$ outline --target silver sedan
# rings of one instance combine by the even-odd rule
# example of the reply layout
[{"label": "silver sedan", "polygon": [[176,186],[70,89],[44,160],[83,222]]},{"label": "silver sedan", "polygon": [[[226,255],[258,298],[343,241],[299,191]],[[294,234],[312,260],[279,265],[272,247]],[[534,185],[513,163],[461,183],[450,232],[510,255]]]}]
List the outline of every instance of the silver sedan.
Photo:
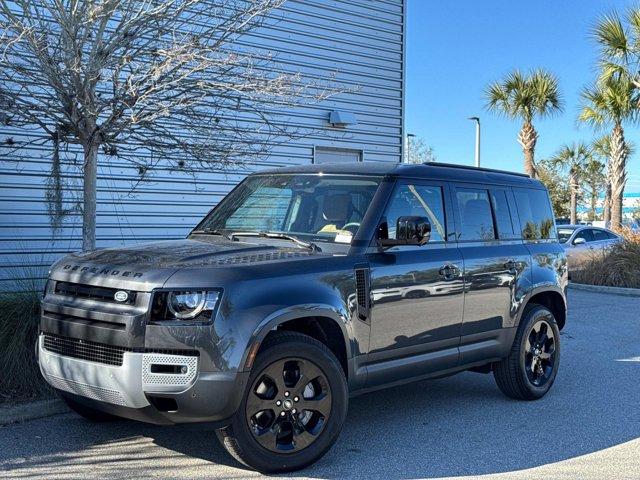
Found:
[{"label": "silver sedan", "polygon": [[557,227],[559,241],[563,246],[566,252],[568,261],[569,272],[580,270],[593,255],[601,252],[620,242],[622,239],[619,235],[607,229],[597,227],[577,225],[561,225]]}]

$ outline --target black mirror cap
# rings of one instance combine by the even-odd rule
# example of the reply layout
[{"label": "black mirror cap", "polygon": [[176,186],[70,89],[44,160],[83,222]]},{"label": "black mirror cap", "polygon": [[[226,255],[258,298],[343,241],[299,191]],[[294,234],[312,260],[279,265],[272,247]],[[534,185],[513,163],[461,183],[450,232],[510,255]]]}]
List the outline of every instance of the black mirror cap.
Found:
[{"label": "black mirror cap", "polygon": [[418,216],[402,216],[398,218],[396,228],[396,239],[383,238],[379,238],[378,243],[383,247],[390,247],[400,245],[425,245],[430,240],[431,230],[431,225],[428,217]]}]

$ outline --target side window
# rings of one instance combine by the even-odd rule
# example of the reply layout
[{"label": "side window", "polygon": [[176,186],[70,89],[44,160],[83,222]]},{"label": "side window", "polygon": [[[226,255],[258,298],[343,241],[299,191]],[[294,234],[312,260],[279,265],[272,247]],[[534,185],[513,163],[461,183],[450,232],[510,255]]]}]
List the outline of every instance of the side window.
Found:
[{"label": "side window", "polygon": [[489,197],[487,190],[464,188],[456,188],[456,197],[461,219],[461,231],[459,234],[459,240],[490,240],[495,239],[495,235],[493,219]]},{"label": "side window", "polygon": [[397,221],[400,216],[426,216],[429,220],[431,224],[431,237],[430,242],[444,241],[446,236],[445,229],[445,219],[442,188],[437,186],[432,186],[413,184],[398,184],[394,192],[385,214],[388,225],[388,232],[389,238],[396,238],[396,229]]},{"label": "side window", "polygon": [[543,190],[532,189],[514,188],[513,190],[522,228],[522,238],[526,240],[553,239],[557,238],[553,213],[547,193]]},{"label": "side window", "polygon": [[587,243],[592,242],[594,241],[593,230],[591,229],[584,229],[580,231],[575,235],[574,241],[574,243],[576,239],[580,238],[584,239]]},{"label": "side window", "polygon": [[592,229],[592,233],[593,235],[594,241],[604,241],[609,239],[609,235],[604,231],[602,230]]},{"label": "side window", "polygon": [[491,200],[495,215],[496,224],[498,232],[498,237],[501,239],[512,239],[515,235],[515,229],[513,223],[513,219],[507,198],[507,193],[503,190],[491,190]]}]

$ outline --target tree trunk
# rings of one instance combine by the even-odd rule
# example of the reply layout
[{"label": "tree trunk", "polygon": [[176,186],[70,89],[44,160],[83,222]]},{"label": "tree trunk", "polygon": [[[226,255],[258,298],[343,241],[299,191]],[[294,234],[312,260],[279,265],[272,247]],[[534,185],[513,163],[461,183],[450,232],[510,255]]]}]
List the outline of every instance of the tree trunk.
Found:
[{"label": "tree trunk", "polygon": [[606,185],[605,190],[605,196],[603,206],[603,219],[605,227],[608,228],[610,227],[611,217],[611,185],[609,177],[607,177]]},{"label": "tree trunk", "polygon": [[97,161],[99,145],[97,142],[93,141],[84,147],[83,190],[83,251],[93,250],[96,246],[96,198],[97,176]]},{"label": "tree trunk", "polygon": [[628,154],[628,150],[625,142],[624,133],[622,126],[618,122],[613,129],[611,137],[611,148],[610,167],[609,171],[611,187],[611,198],[610,203],[611,207],[611,229],[619,229],[622,225],[622,205],[624,190],[626,182],[626,162]]},{"label": "tree trunk", "polygon": [[590,213],[589,220],[591,221],[595,221],[597,216],[596,210],[597,208],[598,192],[597,188],[593,187],[591,187],[590,196]]},{"label": "tree trunk", "polygon": [[577,200],[579,185],[575,173],[571,172],[569,175],[570,195],[570,223],[573,225],[577,224]]},{"label": "tree trunk", "polygon": [[536,168],[534,154],[538,135],[531,122],[525,121],[518,135],[518,141],[522,148],[524,156],[524,171],[532,178],[536,178]]}]

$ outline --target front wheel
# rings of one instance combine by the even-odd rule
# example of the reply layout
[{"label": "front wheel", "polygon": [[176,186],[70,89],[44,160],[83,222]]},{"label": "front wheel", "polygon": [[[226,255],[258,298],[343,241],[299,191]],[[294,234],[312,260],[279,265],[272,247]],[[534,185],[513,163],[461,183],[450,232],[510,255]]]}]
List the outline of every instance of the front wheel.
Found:
[{"label": "front wheel", "polygon": [[548,392],[554,382],[559,367],[560,355],[560,333],[553,313],[547,308],[541,305],[532,305],[525,308],[514,342],[508,357],[498,363],[494,364],[493,371],[496,382],[500,390],[508,397],[521,400],[535,400],[540,398]]},{"label": "front wheel", "polygon": [[255,361],[241,404],[230,425],[217,431],[218,438],[229,453],[245,465],[265,473],[286,472],[303,468],[315,462],[329,450],[338,437],[346,416],[348,401],[347,385],[343,370],[337,359],[325,345],[308,336],[293,332],[277,332],[269,336],[263,345]]}]

